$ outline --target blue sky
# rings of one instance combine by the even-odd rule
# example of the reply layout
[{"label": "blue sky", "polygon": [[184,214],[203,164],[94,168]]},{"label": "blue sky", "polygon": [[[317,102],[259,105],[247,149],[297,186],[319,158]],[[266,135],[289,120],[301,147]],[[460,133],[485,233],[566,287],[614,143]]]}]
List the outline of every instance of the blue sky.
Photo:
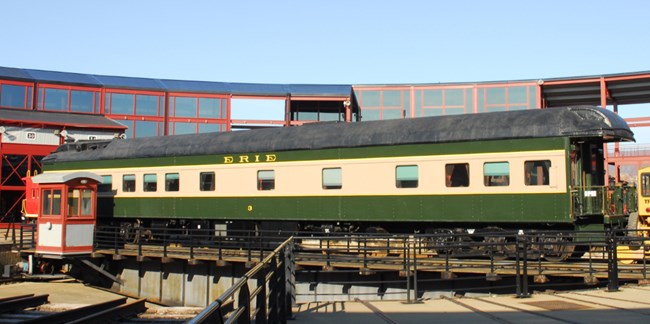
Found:
[{"label": "blue sky", "polygon": [[[191,80],[266,83],[362,84],[437,83],[515,80],[594,75],[650,70],[650,0],[561,0],[539,1],[510,0],[384,1],[378,0],[274,1],[148,1],[14,0],[0,2],[0,66],[110,75]],[[236,118],[283,118],[283,103],[278,103],[279,109],[249,112]],[[649,115],[647,106],[620,110],[625,117]],[[642,142],[650,143],[650,128],[635,130]]]},{"label": "blue sky", "polygon": [[455,1],[336,1],[122,1],[4,1],[0,3],[0,66],[112,75],[232,82],[368,84],[462,82],[509,80],[591,75],[650,70],[650,2],[641,0],[603,1],[599,0],[547,1]]}]

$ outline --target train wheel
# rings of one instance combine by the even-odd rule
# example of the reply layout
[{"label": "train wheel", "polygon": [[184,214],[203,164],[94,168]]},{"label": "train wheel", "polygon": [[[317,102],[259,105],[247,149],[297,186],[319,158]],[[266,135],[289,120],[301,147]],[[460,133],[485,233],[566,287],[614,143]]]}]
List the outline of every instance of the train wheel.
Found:
[{"label": "train wheel", "polygon": [[553,262],[560,262],[568,260],[572,256],[576,249],[576,245],[572,244],[571,245],[572,239],[560,233],[554,236],[546,236],[541,239],[543,244],[542,247],[543,258],[548,261]]},{"label": "train wheel", "polygon": [[485,229],[487,233],[482,242],[487,245],[484,249],[485,254],[495,260],[504,260],[509,258],[515,256],[516,250],[516,244],[507,238],[505,234],[503,229],[498,227],[489,227]]},{"label": "train wheel", "polygon": [[121,223],[120,226],[120,237],[127,243],[131,243],[135,244],[138,243],[139,239],[139,228],[137,228],[131,223]]},{"label": "train wheel", "polygon": [[458,246],[460,243],[457,238],[455,238],[453,231],[448,229],[437,229],[432,231],[431,231],[433,235],[428,238],[429,242],[427,245],[431,250],[435,251],[438,255],[443,256],[448,255],[452,255],[456,254],[460,252],[460,248]]}]

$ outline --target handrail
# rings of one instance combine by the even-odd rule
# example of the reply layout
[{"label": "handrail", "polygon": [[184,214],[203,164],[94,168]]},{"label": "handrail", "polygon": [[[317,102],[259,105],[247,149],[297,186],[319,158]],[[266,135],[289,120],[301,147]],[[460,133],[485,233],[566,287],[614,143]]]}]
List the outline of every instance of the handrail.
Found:
[{"label": "handrail", "polygon": [[[249,280],[262,274],[263,281],[263,285],[273,285],[273,275],[269,276],[262,272],[270,265],[272,265],[268,270],[274,273],[284,271],[284,259],[276,263],[276,258],[283,258],[285,249],[293,242],[293,236],[286,240],[272,252],[245,274],[233,285],[195,317],[186,323],[230,323],[236,320],[239,323],[250,323],[250,301],[265,290],[260,288],[253,294],[249,294],[248,283]],[[234,298],[237,293],[239,298],[238,307],[228,314],[223,314],[222,306],[227,303],[229,299]],[[284,280],[274,283],[279,285],[280,296],[274,296],[271,294],[265,297],[267,300],[279,297],[285,301],[286,287]],[[262,315],[264,317],[263,322],[268,322],[266,311],[266,303],[263,305],[257,305],[257,309],[253,312],[258,316]],[[283,310],[276,310],[272,309],[268,312],[271,313]],[[279,320],[285,324],[286,318]],[[283,307],[280,303],[277,307]],[[273,286],[270,290],[275,290]],[[242,297],[246,299],[242,301]]]}]

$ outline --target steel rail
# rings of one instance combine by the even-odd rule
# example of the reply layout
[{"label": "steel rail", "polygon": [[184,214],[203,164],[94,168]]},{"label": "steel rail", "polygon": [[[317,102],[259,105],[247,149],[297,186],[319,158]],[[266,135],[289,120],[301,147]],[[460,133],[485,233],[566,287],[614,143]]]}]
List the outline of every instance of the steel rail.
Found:
[{"label": "steel rail", "polygon": [[59,324],[68,323],[93,314],[124,304],[127,300],[127,298],[119,298],[117,299],[90,305],[65,311],[56,313],[54,313],[24,321],[23,324],[33,323],[34,324],[38,323]]},{"label": "steel rail", "polygon": [[43,295],[19,296],[7,300],[0,303],[0,313],[5,313],[20,310],[22,310],[26,308],[39,306],[48,303],[49,294],[41,294]]},{"label": "steel rail", "polygon": [[69,321],[68,323],[73,324],[83,323],[102,322],[112,322],[117,320],[121,318],[125,318],[132,317],[138,314],[142,313],[146,311],[146,307],[145,305],[146,299],[139,299],[129,303],[118,305],[108,309],[74,320]]}]

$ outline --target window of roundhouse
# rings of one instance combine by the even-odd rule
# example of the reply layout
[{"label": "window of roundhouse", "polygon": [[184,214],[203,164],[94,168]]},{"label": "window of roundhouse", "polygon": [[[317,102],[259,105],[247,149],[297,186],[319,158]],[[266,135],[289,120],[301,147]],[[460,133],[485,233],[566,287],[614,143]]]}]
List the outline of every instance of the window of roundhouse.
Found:
[{"label": "window of roundhouse", "polygon": [[40,108],[45,110],[58,111],[67,111],[68,105],[68,97],[69,91],[63,89],[45,88],[41,88],[39,98],[40,96]]},{"label": "window of roundhouse", "polygon": [[446,187],[465,187],[469,186],[469,163],[458,163],[454,164],[445,164],[445,171]]},{"label": "window of roundhouse", "polygon": [[509,186],[510,170],[509,166],[509,162],[487,162],[483,164],[484,178],[484,186]]},{"label": "window of roundhouse", "polygon": [[162,135],[160,130],[159,132],[159,128],[162,129],[162,124],[158,122],[154,121],[135,121],[135,137],[139,138],[144,137],[150,137]]},{"label": "window of roundhouse", "polygon": [[642,173],[641,176],[641,182],[640,187],[641,185],[641,196],[646,197],[650,196],[650,173]]},{"label": "window of roundhouse", "polygon": [[274,190],[275,188],[275,174],[274,170],[261,170],[263,171],[258,171],[257,182],[258,182],[257,186],[258,190]]},{"label": "window of roundhouse", "polygon": [[396,166],[396,188],[418,188],[418,165],[408,165],[406,166]]},{"label": "window of roundhouse", "polygon": [[132,94],[110,93],[106,93],[106,108],[111,114],[115,114],[134,115],[134,95]]},{"label": "window of roundhouse", "polygon": [[163,101],[161,96],[149,95],[136,95],[136,115],[145,116],[162,116],[160,106]]},{"label": "window of roundhouse", "polygon": [[530,186],[534,186],[549,185],[550,174],[551,162],[550,160],[539,160],[537,161],[526,161],[524,164],[524,173],[525,185]]},{"label": "window of roundhouse", "polygon": [[342,172],[341,168],[326,168],[322,170],[322,188],[327,190],[332,189],[342,189]]},{"label": "window of roundhouse", "polygon": [[174,107],[173,111],[175,117],[197,117],[197,98],[191,97],[175,97],[174,103]]},{"label": "window of roundhouse", "polygon": [[70,112],[92,113],[96,111],[94,106],[95,98],[94,100],[95,95],[99,96],[100,95],[89,91],[72,90],[70,93]]},{"label": "window of roundhouse", "polygon": [[7,84],[2,84],[0,88],[0,106],[5,107],[14,108],[27,109],[31,108],[32,104],[32,91],[33,87],[27,86]]},{"label": "window of roundhouse", "polygon": [[216,98],[199,98],[199,118],[225,118],[225,116],[220,116],[221,109],[220,108],[221,100]]},{"label": "window of roundhouse", "polygon": [[215,173],[213,172],[201,172],[200,175],[200,191],[214,191],[215,189]]},{"label": "window of roundhouse", "polygon": [[190,134],[194,134],[196,133],[197,125],[196,123],[176,122],[173,123],[174,127],[174,131],[173,134],[175,135]]},{"label": "window of roundhouse", "polygon": [[222,124],[209,124],[201,123],[197,126],[199,126],[199,133],[219,132],[226,129],[226,125]]},{"label": "window of roundhouse", "polygon": [[144,174],[143,177],[143,190],[146,192],[153,192],[157,191],[157,175],[155,174]]},{"label": "window of roundhouse", "polygon": [[123,184],[122,188],[123,192],[134,192],[136,189],[136,182],[135,175],[131,174],[127,174],[129,175],[123,175]]},{"label": "window of roundhouse", "polygon": [[171,192],[175,192],[179,191],[179,173],[168,173],[166,174],[165,175],[165,191]]}]

